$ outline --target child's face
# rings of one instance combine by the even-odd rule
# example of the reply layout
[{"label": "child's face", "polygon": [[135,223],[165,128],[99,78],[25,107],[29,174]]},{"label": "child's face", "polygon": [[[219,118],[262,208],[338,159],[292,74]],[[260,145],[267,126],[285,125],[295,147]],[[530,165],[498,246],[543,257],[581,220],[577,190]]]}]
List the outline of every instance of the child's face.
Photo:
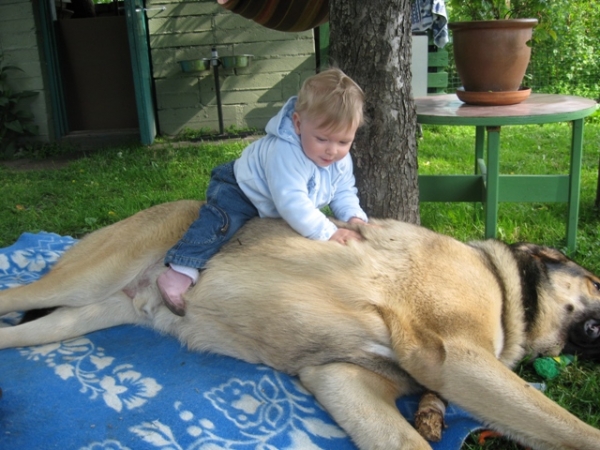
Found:
[{"label": "child's face", "polygon": [[355,137],[357,126],[351,126],[345,129],[333,131],[330,129],[319,128],[316,121],[306,118],[302,118],[296,111],[293,115],[293,121],[296,133],[299,135],[304,154],[317,165],[321,167],[326,167],[342,159],[349,153],[351,145]]}]

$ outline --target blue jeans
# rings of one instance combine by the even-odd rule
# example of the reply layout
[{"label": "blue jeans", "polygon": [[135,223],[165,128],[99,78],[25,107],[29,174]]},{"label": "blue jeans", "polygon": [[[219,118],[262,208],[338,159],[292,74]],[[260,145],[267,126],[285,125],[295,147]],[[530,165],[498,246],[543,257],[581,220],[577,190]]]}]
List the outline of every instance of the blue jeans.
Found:
[{"label": "blue jeans", "polygon": [[179,242],[168,251],[164,260],[165,264],[175,264],[199,269],[203,269],[207,261],[220,250],[223,245],[249,220],[258,216],[258,211],[240,188],[235,178],[232,161],[217,167],[211,173],[211,178],[206,195],[206,203],[200,208],[199,217],[190,226]]}]

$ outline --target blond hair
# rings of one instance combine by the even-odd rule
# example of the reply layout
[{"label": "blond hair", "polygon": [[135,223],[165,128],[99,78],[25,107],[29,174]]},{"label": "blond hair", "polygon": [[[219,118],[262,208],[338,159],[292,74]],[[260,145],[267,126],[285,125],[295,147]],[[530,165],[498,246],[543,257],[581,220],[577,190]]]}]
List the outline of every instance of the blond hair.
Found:
[{"label": "blond hair", "polygon": [[364,93],[357,83],[337,68],[331,68],[315,75],[305,80],[298,94],[298,98],[295,108],[297,113],[310,119],[318,121],[318,127],[336,130],[346,129],[352,126],[359,127],[364,123],[363,109],[365,97]]}]

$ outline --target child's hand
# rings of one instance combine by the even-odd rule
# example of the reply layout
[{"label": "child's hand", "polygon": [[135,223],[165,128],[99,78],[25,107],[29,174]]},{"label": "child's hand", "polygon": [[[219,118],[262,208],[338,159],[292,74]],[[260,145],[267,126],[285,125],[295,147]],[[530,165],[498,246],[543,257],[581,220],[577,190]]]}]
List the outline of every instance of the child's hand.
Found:
[{"label": "child's hand", "polygon": [[359,218],[355,217],[352,217],[348,222],[348,223],[353,224],[357,224],[366,225],[371,227],[380,228],[380,226],[378,225],[374,225],[363,220]]},{"label": "child's hand", "polygon": [[353,224],[360,224],[367,225],[368,223],[361,219],[357,217],[353,217],[348,220],[348,223]]},{"label": "child's hand", "polygon": [[359,241],[362,240],[362,236],[359,233],[352,230],[340,228],[333,234],[329,240],[338,242],[344,245],[346,245],[349,240],[355,240]]}]

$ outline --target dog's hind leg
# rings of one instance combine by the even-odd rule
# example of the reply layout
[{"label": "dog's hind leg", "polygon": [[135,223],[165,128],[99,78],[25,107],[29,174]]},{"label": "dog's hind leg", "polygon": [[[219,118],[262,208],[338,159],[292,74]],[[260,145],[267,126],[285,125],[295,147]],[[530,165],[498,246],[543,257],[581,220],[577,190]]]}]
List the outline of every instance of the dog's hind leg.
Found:
[{"label": "dog's hind leg", "polygon": [[395,404],[395,400],[400,394],[398,385],[373,372],[353,364],[345,363],[333,363],[325,365],[303,368],[299,374],[303,385],[314,394],[317,399],[351,437],[361,450],[397,450],[401,449],[422,450],[431,450],[431,446],[418,433],[400,414]]},{"label": "dog's hind leg", "polygon": [[149,277],[165,269],[160,258],[153,263],[143,259],[126,261],[122,269],[113,261],[101,260],[94,266],[82,262],[78,264],[75,258],[66,258],[58,262],[53,269],[38,281],[25,285],[0,291],[0,315],[16,311],[25,311],[36,309],[70,306],[75,307],[104,301],[107,297],[123,291],[134,293],[130,296],[134,297],[136,290],[153,282]]},{"label": "dog's hind leg", "polygon": [[38,281],[26,286],[0,291],[0,316],[9,312],[63,306],[79,306],[102,301],[112,295],[125,289],[129,292],[135,291],[139,280],[151,267],[160,267],[164,270],[162,261],[167,250],[173,246],[198,214],[199,202],[181,201],[152,207],[126,219],[91,233],[73,246],[63,255],[49,273]]},{"label": "dog's hind leg", "polygon": [[55,342],[80,336],[95,331],[124,324],[137,324],[145,322],[137,312],[130,298],[123,293],[118,293],[101,302],[78,307],[61,307],[43,317],[33,321],[14,326],[0,327],[0,349],[18,347],[31,346]]}]

